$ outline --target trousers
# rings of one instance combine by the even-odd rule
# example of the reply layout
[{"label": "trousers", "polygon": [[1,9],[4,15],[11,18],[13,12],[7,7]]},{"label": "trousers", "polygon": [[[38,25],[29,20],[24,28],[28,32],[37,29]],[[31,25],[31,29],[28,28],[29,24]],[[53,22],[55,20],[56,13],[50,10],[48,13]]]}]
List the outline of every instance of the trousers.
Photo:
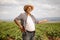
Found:
[{"label": "trousers", "polygon": [[31,31],[25,31],[27,32],[23,32],[22,35],[22,39],[25,40],[35,40],[35,31],[29,32]]}]

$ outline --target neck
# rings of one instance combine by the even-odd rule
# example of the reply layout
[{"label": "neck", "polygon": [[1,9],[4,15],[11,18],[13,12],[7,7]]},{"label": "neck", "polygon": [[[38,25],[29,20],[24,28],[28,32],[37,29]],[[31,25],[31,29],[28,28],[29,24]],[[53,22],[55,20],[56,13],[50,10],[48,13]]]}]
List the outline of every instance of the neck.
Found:
[{"label": "neck", "polygon": [[32,14],[29,13],[25,13],[30,16]]}]

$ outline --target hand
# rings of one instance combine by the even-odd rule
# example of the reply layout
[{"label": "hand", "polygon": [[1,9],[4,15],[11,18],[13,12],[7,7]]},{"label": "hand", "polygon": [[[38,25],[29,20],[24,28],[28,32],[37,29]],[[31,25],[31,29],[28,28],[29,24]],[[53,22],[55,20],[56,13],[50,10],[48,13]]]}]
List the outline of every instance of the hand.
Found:
[{"label": "hand", "polygon": [[44,23],[48,21],[49,20],[45,19],[38,22],[39,23]]},{"label": "hand", "polygon": [[21,29],[21,32],[25,32],[25,28],[23,27],[19,29]]},{"label": "hand", "polygon": [[21,29],[21,32],[25,32],[25,29]]},{"label": "hand", "polygon": [[49,20],[45,19],[42,21],[46,22]]}]

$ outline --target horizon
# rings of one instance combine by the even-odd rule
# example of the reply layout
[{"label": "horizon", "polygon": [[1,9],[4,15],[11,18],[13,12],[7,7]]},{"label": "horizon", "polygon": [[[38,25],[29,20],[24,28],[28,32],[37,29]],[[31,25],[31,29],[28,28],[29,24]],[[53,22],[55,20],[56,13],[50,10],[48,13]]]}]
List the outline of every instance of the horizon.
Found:
[{"label": "horizon", "polygon": [[[47,19],[49,21],[60,21],[60,17],[48,17],[44,18],[35,18],[38,20],[42,20]],[[0,21],[13,21],[15,19],[0,19]]]}]

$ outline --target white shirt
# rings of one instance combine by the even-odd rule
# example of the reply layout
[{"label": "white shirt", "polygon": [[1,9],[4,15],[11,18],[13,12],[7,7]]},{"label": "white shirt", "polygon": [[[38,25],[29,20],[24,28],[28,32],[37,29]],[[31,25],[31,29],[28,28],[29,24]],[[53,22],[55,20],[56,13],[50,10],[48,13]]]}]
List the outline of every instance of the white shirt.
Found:
[{"label": "white shirt", "polygon": [[30,15],[29,17],[28,15],[27,19],[26,23],[27,22],[25,29],[29,31],[35,31],[35,25]]}]

